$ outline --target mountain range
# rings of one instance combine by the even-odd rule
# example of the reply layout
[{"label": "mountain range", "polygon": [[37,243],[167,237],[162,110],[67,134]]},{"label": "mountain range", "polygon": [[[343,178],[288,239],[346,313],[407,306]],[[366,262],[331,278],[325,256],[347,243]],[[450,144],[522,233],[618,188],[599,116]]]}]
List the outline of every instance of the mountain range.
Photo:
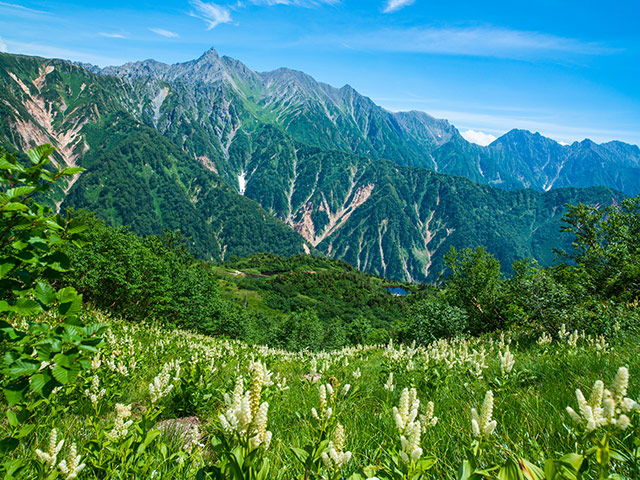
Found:
[{"label": "mountain range", "polygon": [[640,192],[640,148],[617,141],[598,145],[588,140],[565,146],[538,134],[514,129],[484,148],[466,141],[453,125],[420,112],[390,113],[347,85],[339,89],[317,82],[304,73],[285,69],[260,74],[212,49],[196,60],[171,66],[152,60],[106,68],[0,53],[0,144],[21,150],[48,141],[58,148],[57,162],[87,168],[54,195],[58,208],[88,208],[114,224],[126,224],[140,234],[158,233],[165,228],[181,230],[201,256],[215,260],[262,250],[283,254],[317,251],[345,260],[363,270],[395,279],[433,282],[443,270],[443,254],[449,249],[484,245],[507,266],[517,258],[531,256],[546,264],[552,260],[552,249],[566,247],[570,240],[557,235],[565,203],[608,203]]}]

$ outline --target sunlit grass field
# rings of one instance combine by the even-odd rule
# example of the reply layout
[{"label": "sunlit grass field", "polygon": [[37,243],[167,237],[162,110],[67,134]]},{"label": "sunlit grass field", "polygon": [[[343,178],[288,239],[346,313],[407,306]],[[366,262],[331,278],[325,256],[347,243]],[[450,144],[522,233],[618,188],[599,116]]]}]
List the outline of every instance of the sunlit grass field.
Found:
[{"label": "sunlit grass field", "polygon": [[[213,464],[219,459],[212,446],[222,434],[220,415],[228,413],[239,375],[243,377],[244,387],[251,389],[256,373],[255,364],[263,365],[259,403],[268,402],[267,428],[271,437],[268,448],[261,450],[271,469],[266,478],[284,479],[304,478],[305,468],[295,452],[332,436],[338,423],[344,426],[344,452],[351,452],[350,460],[338,468],[320,464],[318,478],[348,478],[355,473],[369,479],[403,449],[393,407],[399,405],[402,390],[415,388],[419,403],[418,416],[427,414],[428,402],[433,402],[435,419],[424,418],[420,438],[421,458],[433,460],[433,467],[423,476],[406,478],[454,478],[474,440],[471,409],[480,409],[487,391],[493,391],[495,430],[483,440],[481,459],[487,466],[501,463],[511,456],[523,457],[542,467],[544,460],[585,449],[584,429],[567,414],[567,405],[577,410],[576,388],[588,394],[598,378],[608,387],[622,365],[631,372],[627,396],[638,401],[640,370],[637,334],[621,331],[610,337],[593,338],[577,332],[549,332],[543,336],[527,337],[505,334],[490,337],[443,340],[427,346],[403,345],[360,346],[332,352],[288,352],[144,324],[130,324],[92,311],[87,320],[112,324],[92,365],[75,384],[58,391],[41,407],[37,425],[13,455],[34,462],[16,478],[73,478],[42,460],[49,447],[51,429],[57,430],[57,441],[66,441],[57,454],[57,462],[67,458],[74,442],[82,465],[77,478],[194,478],[201,467]],[[115,405],[130,406],[130,415],[118,418]],[[638,412],[630,413],[632,430],[638,428]],[[112,432],[118,425],[127,431],[119,437]],[[321,390],[325,391],[326,403],[323,416]],[[10,428],[2,422],[0,430]],[[315,408],[320,420],[311,411]]]}]

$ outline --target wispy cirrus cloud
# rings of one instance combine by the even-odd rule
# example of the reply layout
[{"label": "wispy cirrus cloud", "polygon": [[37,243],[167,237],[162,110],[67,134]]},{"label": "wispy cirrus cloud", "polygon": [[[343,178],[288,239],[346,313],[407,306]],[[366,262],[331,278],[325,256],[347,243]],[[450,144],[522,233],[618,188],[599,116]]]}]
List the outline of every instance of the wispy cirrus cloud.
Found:
[{"label": "wispy cirrus cloud", "polygon": [[221,24],[228,23],[232,21],[232,20],[229,8],[213,3],[209,3],[198,0],[191,0],[190,5],[196,10],[190,14],[193,16],[202,19],[207,25],[207,30],[210,30]]},{"label": "wispy cirrus cloud", "polygon": [[391,13],[413,4],[416,0],[387,0],[387,1],[383,10],[384,13]]},{"label": "wispy cirrus cloud", "polygon": [[120,65],[133,59],[129,58],[106,57],[89,51],[70,49],[62,47],[57,47],[47,43],[40,43],[22,42],[11,40],[8,45],[12,53],[37,56],[49,58],[71,59],[74,61],[79,61],[101,66],[112,65]]},{"label": "wispy cirrus cloud", "polygon": [[618,51],[601,44],[532,31],[515,30],[501,27],[489,26],[474,26],[470,27],[426,27],[392,28],[363,32],[346,36],[331,36],[323,39],[341,45],[345,43],[356,49],[393,52],[419,53],[441,55],[453,55],[518,59],[543,58],[553,58],[571,55],[599,55]]},{"label": "wispy cirrus cloud", "polygon": [[[286,5],[304,7],[308,8],[321,6],[324,5],[335,5],[341,2],[339,0],[248,0],[250,4],[263,6]],[[240,5],[244,2],[239,2]]]},{"label": "wispy cirrus cloud", "polygon": [[128,36],[124,34],[120,33],[113,33],[103,32],[99,32],[99,35],[104,37],[109,38],[124,39],[128,38]]},{"label": "wispy cirrus cloud", "polygon": [[17,4],[9,3],[0,1],[0,8],[9,9],[17,12],[33,14],[42,15],[49,15],[49,12],[34,9],[30,8]]},{"label": "wispy cirrus cloud", "polygon": [[6,52],[7,50],[7,46],[6,44],[0,36],[0,52]]},{"label": "wispy cirrus cloud", "polygon": [[178,38],[180,34],[165,29],[157,28],[149,28],[150,31],[157,34],[158,35],[169,38]]}]

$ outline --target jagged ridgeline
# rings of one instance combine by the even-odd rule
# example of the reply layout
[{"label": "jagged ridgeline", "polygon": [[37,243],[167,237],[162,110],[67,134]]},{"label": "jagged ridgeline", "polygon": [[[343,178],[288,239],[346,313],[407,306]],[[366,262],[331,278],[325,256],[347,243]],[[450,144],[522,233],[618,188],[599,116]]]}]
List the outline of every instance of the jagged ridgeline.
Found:
[{"label": "jagged ridgeline", "polygon": [[[24,56],[0,54],[0,142],[21,149],[49,141],[59,148],[58,162],[86,167],[87,171],[73,179],[55,198],[60,207],[86,207],[113,224],[129,224],[138,234],[159,233],[163,228],[178,229],[192,240],[192,247],[205,258],[217,259],[263,251],[287,255],[315,249],[367,271],[393,279],[420,281],[437,279],[443,268],[443,255],[450,248],[485,246],[507,267],[518,257],[531,256],[546,264],[552,259],[552,249],[566,247],[571,240],[558,234],[564,203],[609,203],[625,195],[608,188],[506,191],[440,172],[452,173],[507,187],[532,186],[543,189],[574,183],[564,166],[548,174],[549,165],[568,165],[568,160],[543,152],[550,160],[542,169],[525,155],[538,158],[536,135],[521,133],[529,142],[517,161],[509,151],[517,151],[520,140],[507,142],[512,132],[487,149],[468,144],[451,124],[417,112],[391,114],[347,86],[337,90],[300,73],[284,69],[260,74],[212,50],[197,60],[171,66],[150,60],[104,69]],[[637,187],[638,148],[619,144],[593,145],[593,157],[577,156],[575,160],[597,162],[603,148],[609,153],[607,175],[590,172],[596,183],[620,188]],[[512,166],[532,168],[529,174]],[[557,143],[558,152],[570,152]],[[626,168],[612,168],[625,162]]]}]

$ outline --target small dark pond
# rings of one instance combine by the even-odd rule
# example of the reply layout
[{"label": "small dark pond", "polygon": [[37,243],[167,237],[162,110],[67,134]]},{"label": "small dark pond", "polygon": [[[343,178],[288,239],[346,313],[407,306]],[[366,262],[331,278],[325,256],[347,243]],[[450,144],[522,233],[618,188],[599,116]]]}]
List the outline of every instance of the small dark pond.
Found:
[{"label": "small dark pond", "polygon": [[387,287],[387,289],[391,294],[396,295],[407,295],[411,293],[409,292],[404,289],[400,287]]}]

